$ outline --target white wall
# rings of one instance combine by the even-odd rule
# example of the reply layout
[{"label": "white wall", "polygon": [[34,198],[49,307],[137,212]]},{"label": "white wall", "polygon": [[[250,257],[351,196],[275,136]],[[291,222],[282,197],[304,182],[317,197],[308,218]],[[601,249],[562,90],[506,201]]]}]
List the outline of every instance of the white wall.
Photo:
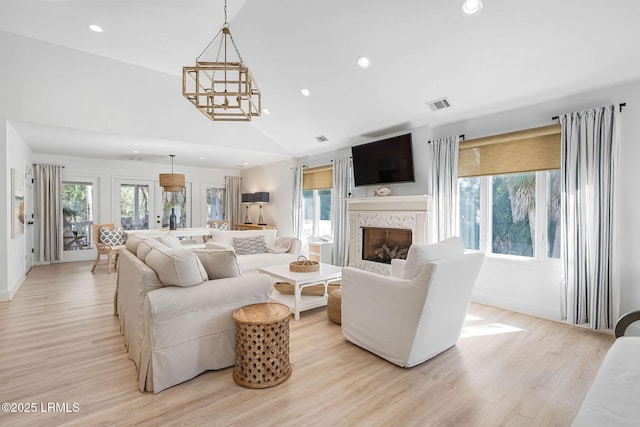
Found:
[{"label": "white wall", "polygon": [[[310,168],[332,164],[333,159],[351,156],[351,148],[345,148],[311,156],[293,159],[259,167],[251,168],[242,171],[243,185],[243,192],[270,191],[270,203],[264,207],[264,217],[266,222],[277,226],[279,235],[292,235],[292,201],[293,179],[291,168],[296,165],[303,165]],[[428,126],[410,129],[412,135],[416,182],[412,183],[386,185],[392,190],[392,195],[427,194],[429,181],[426,165],[428,161],[427,142],[431,138]],[[351,197],[367,197],[372,196],[374,190],[381,186],[354,187]],[[259,215],[259,209],[257,205],[252,205],[249,210],[251,219],[255,224]],[[362,142],[369,142],[408,132],[404,131]],[[243,207],[243,218],[245,212]]]},{"label": "white wall", "polygon": [[[10,168],[23,168],[29,156],[17,137],[9,141],[7,121],[26,121],[137,136],[152,136],[205,143],[209,142],[208,123],[192,113],[192,108],[179,95],[179,78],[0,31],[0,50],[4,65],[0,69],[0,139],[4,145],[0,152],[0,176],[4,177],[4,185],[0,185],[0,221],[7,225],[0,228],[0,273],[0,290],[0,297],[14,287],[16,272],[7,268],[16,242],[10,238],[9,220]],[[640,176],[640,123],[637,119],[640,108],[640,82],[633,82],[534,106],[436,127],[420,127],[413,130],[416,183],[391,185],[393,195],[425,194],[429,192],[426,140],[465,133],[467,139],[550,124],[553,115],[611,103],[628,102],[622,114],[620,170],[621,207],[616,220],[620,229],[621,312],[640,308],[640,246],[634,241],[640,234],[640,223],[636,218],[640,203],[634,195]],[[560,273],[554,266],[505,263],[498,259],[487,259],[475,297],[484,302],[547,317],[558,317],[553,312]],[[244,192],[270,191],[272,202],[265,209],[266,221],[276,224],[282,234],[291,234],[291,193],[290,170],[296,159],[242,171]],[[125,162],[105,162],[87,159],[60,158],[33,154],[33,161],[64,163],[66,174],[97,175],[100,179],[100,220],[110,220],[110,185],[114,176],[157,177],[163,166],[138,163],[134,166]],[[194,182],[194,197],[201,197],[197,188],[204,180],[219,180],[223,174],[239,174],[235,171],[184,170],[188,178]],[[310,167],[327,164],[336,156],[349,155],[349,149],[296,160]],[[235,137],[221,140],[231,145],[246,133],[253,134],[253,128],[244,126]],[[374,187],[354,189],[353,197],[370,196]],[[258,212],[254,205],[251,216],[257,219]],[[194,215],[194,224],[201,220]]]},{"label": "white wall", "polygon": [[[266,223],[277,227],[279,236],[289,236],[293,235],[292,217],[292,206],[293,180],[292,169],[296,163],[295,159],[290,159],[272,164],[248,169],[242,171],[242,181],[243,193],[248,193],[261,192],[265,191],[270,193],[270,202],[263,207],[263,216]],[[256,205],[251,205],[249,209],[250,218],[253,223],[257,223],[259,215],[259,207]],[[242,218],[244,218],[245,212],[245,208],[243,205]]]},{"label": "white wall", "polygon": [[[640,200],[635,196],[637,185],[640,180],[640,170],[637,166],[640,162],[640,123],[637,119],[640,112],[640,81],[602,89],[520,109],[432,128],[435,137],[465,134],[467,139],[553,124],[552,117],[561,114],[609,104],[628,103],[621,114],[621,139],[619,168],[621,204],[616,221],[618,226],[621,296],[620,313],[640,308],[640,265],[637,261],[640,256],[640,247],[636,241],[640,235],[640,223],[637,219],[637,213],[640,208]],[[474,295],[474,300],[518,311],[555,319],[559,319],[559,284],[562,274],[559,264],[502,261],[499,257],[489,256],[483,268]]]},{"label": "white wall", "polygon": [[[5,224],[5,226],[0,226],[0,300],[6,300],[9,296],[9,289],[7,259],[10,235],[10,226],[9,222],[10,214],[10,203],[8,203],[10,192],[10,169],[8,166],[9,147],[7,143],[7,128],[6,117],[10,107],[10,103],[5,91],[6,87],[3,83],[9,76],[7,67],[0,66],[0,91],[3,95],[0,98],[0,224]],[[0,52],[4,63],[4,52],[8,49],[7,43],[0,38]]]},{"label": "white wall", "polygon": [[[635,196],[637,184],[640,180],[640,169],[635,165],[640,164],[640,121],[636,120],[640,111],[640,81],[603,89],[525,108],[435,127],[412,128],[416,182],[411,184],[398,184],[391,186],[393,195],[425,194],[430,192],[427,164],[429,160],[426,143],[430,139],[463,134],[469,139],[552,124],[551,117],[560,114],[608,104],[628,103],[621,115],[620,192],[622,205],[618,212],[619,234],[619,251],[621,291],[621,313],[640,308],[640,248],[636,241],[640,233],[640,223],[637,219],[637,213],[640,209],[640,200]],[[560,282],[562,275],[560,262],[544,262],[510,259],[499,256],[488,255],[473,296],[474,301],[552,319],[560,319]],[[268,217],[283,230],[289,230],[291,219],[290,210],[291,189],[289,165],[295,163],[312,167],[329,164],[333,158],[350,155],[349,148],[299,159],[295,161],[251,169],[243,171],[243,184],[248,192],[260,187],[261,182],[272,174],[278,177],[275,181],[279,182],[277,203],[286,202],[286,209],[269,205],[269,214],[273,215],[271,208],[279,215]],[[376,187],[354,188],[353,197],[368,197]]]},{"label": "white wall", "polygon": [[[40,155],[31,159],[26,155],[24,142],[8,128],[11,121],[28,122],[105,132],[112,134],[151,137],[208,144],[214,139],[222,144],[239,147],[247,141],[261,140],[266,148],[275,144],[252,126],[218,125],[214,137],[211,123],[193,112],[193,107],[181,97],[179,77],[0,31],[0,55],[2,62],[0,69],[0,166],[0,222],[6,225],[0,229],[0,298],[5,299],[16,290],[16,281],[22,282],[16,272],[20,269],[16,257],[23,257],[24,245],[18,248],[19,243],[10,237],[10,171],[12,167],[24,172],[24,166],[35,161],[65,164],[65,174],[80,176],[99,176],[100,220],[111,221],[110,192],[111,181],[114,176],[156,178],[159,172],[167,172],[169,158],[166,166],[137,163],[113,162]],[[238,171],[185,168],[187,179],[193,181],[194,199],[201,206],[200,186],[206,181],[223,184],[225,175],[240,175]],[[204,224],[199,210],[194,206],[193,224]]]},{"label": "white wall", "polygon": [[3,72],[7,76],[0,84],[2,97],[8,99],[7,119],[102,132],[123,136],[154,137],[172,141],[185,141],[207,145],[214,139],[217,145],[240,148],[253,141],[260,141],[263,151],[281,152],[282,148],[273,148],[276,144],[251,125],[227,123],[213,123],[202,119],[202,114],[194,114],[193,106],[181,96],[181,77],[160,72],[5,32],[0,31],[0,48]]},{"label": "white wall", "polygon": [[[34,153],[33,158],[34,163],[46,163],[64,165],[63,180],[68,181],[78,180],[78,177],[88,177],[97,178],[99,185],[97,189],[98,195],[98,208],[95,212],[94,222],[105,223],[114,222],[114,192],[118,189],[113,187],[114,179],[118,178],[127,179],[139,179],[152,180],[157,184],[159,173],[169,173],[170,169],[169,159],[167,165],[162,165],[137,161],[104,160],[76,157],[50,155]],[[238,170],[208,169],[192,167],[175,167],[175,172],[186,174],[186,182],[191,184],[192,212],[191,223],[192,227],[204,227],[206,223],[206,201],[204,197],[204,189],[208,186],[224,187],[225,176],[241,176]]]},{"label": "white wall", "polygon": [[[7,264],[1,271],[6,271],[6,276],[5,281],[0,280],[0,301],[9,299],[17,290],[25,277],[26,232],[13,238],[11,236],[11,230],[13,218],[12,205],[8,201],[4,210],[6,217],[6,227],[3,227],[6,234],[6,252],[2,257]],[[6,184],[3,188],[7,195],[2,199],[9,201],[11,194],[11,169],[15,169],[24,178],[25,166],[32,164],[32,154],[30,149],[16,132],[10,123],[6,123],[6,175]]]}]

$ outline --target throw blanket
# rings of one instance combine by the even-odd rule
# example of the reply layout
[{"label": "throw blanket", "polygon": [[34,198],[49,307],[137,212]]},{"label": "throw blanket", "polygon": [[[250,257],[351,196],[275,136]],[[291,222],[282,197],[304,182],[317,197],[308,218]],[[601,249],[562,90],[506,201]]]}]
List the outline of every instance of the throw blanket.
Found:
[{"label": "throw blanket", "polygon": [[273,247],[267,249],[268,253],[279,254],[288,252],[293,244],[294,238],[290,237],[282,237],[277,239]]}]

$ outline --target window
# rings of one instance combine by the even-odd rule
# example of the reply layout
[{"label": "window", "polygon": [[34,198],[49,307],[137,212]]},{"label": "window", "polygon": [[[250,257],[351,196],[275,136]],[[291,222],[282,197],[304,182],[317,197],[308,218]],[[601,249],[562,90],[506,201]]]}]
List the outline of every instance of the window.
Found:
[{"label": "window", "polygon": [[303,236],[319,236],[332,235],[331,216],[331,189],[323,189],[321,190],[304,190],[303,193],[304,204],[303,208],[304,212]]},{"label": "window", "polygon": [[560,170],[547,171],[547,258],[560,258],[561,223],[560,215],[561,211],[560,207],[561,205]]},{"label": "window", "polygon": [[459,178],[459,218],[460,234],[466,249],[483,250],[490,253],[543,259],[560,257],[560,199],[559,170],[478,177]]},{"label": "window", "polygon": [[460,234],[467,249],[474,249],[496,254],[541,259],[560,257],[559,239],[561,234],[560,225],[560,125],[553,125],[544,127],[485,137],[460,143],[458,179]]},{"label": "window", "polygon": [[212,220],[218,221],[225,219],[224,214],[224,200],[225,188],[206,188],[206,207],[207,211],[206,215],[207,223]]},{"label": "window", "polygon": [[121,183],[120,188],[120,219],[122,227],[126,230],[132,230],[149,229],[149,190],[150,186],[145,184]]},{"label": "window", "polygon": [[162,218],[162,228],[169,228],[170,224],[170,216],[174,208],[177,219],[177,228],[187,228],[187,187],[183,187],[180,192],[168,192],[162,191],[162,201],[163,205]]},{"label": "window", "polygon": [[63,246],[65,251],[76,250],[92,249],[92,243],[93,239],[91,235],[92,231],[93,217],[93,185],[90,183],[78,183],[64,182],[62,188],[63,222]]},{"label": "window", "polygon": [[536,185],[536,173],[525,173],[523,174],[513,174],[501,175],[492,177],[492,194],[491,215],[492,219],[491,228],[491,248],[493,253],[531,257],[534,256],[535,239]]},{"label": "window", "polygon": [[314,236],[318,237],[327,235],[332,236],[331,210],[331,206],[333,179],[333,170],[331,165],[314,168],[305,169],[303,175],[303,236]]},{"label": "window", "polygon": [[480,249],[480,177],[471,177],[469,178],[461,178],[458,180],[460,205],[459,210],[459,220],[460,234],[464,241],[465,248],[476,250]]}]

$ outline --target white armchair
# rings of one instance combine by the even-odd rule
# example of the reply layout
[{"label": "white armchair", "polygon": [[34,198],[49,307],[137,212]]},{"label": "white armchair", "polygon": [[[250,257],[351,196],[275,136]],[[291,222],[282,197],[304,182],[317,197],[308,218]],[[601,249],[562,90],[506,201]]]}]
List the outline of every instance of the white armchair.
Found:
[{"label": "white armchair", "polygon": [[342,284],[342,331],[347,340],[399,366],[411,367],[430,359],[454,345],[459,337],[466,315],[472,291],[478,276],[484,257],[482,253],[464,254],[462,241],[458,238],[452,238],[434,245],[414,245],[410,248],[406,263],[397,261],[392,264],[392,277],[348,267],[343,269]]}]

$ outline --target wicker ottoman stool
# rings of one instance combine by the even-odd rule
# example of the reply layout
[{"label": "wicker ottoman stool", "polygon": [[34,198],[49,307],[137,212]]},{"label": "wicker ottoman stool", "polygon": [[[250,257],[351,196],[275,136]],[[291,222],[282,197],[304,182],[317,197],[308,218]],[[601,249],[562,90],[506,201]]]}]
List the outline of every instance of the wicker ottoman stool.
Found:
[{"label": "wicker ottoman stool", "polygon": [[259,303],[240,308],[233,313],[233,317],[236,322],[236,355],[233,376],[236,383],[242,386],[250,388],[263,388],[275,386],[286,380],[290,375],[292,370],[289,359],[289,322],[292,310],[287,305],[276,303]]},{"label": "wicker ottoman stool", "polygon": [[341,288],[333,290],[328,296],[327,305],[327,313],[329,320],[337,324],[341,324]]}]

